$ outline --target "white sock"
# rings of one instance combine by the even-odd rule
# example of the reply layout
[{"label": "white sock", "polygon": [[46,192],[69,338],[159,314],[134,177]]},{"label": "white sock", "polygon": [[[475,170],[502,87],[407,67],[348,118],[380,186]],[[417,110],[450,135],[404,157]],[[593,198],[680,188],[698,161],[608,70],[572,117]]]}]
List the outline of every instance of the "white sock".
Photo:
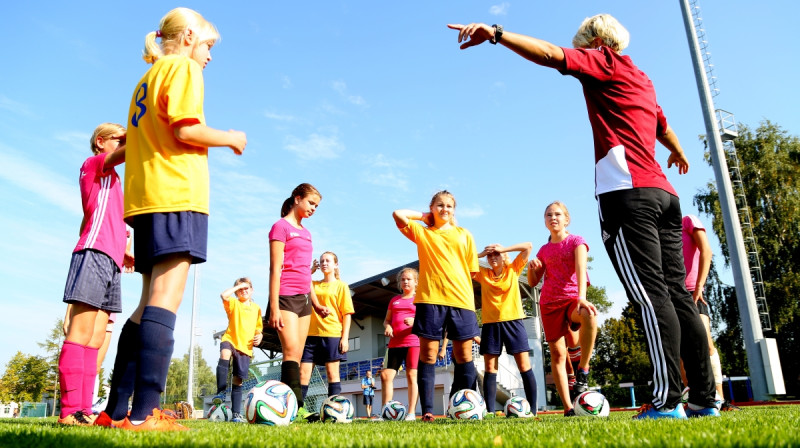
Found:
[{"label": "white sock", "polygon": [[710,360],[713,374],[714,378],[716,384],[722,384],[722,377],[720,357],[718,352],[716,352],[712,355],[710,355]]}]

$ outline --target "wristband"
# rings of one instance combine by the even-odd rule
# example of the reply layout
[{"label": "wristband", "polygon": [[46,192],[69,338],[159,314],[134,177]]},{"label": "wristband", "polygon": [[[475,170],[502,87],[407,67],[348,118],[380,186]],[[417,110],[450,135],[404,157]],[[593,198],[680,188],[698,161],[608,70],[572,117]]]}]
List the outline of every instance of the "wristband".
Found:
[{"label": "wristband", "polygon": [[491,44],[495,45],[501,40],[503,33],[503,26],[501,25],[495,24],[491,26],[495,29],[495,32],[493,38],[489,40]]}]

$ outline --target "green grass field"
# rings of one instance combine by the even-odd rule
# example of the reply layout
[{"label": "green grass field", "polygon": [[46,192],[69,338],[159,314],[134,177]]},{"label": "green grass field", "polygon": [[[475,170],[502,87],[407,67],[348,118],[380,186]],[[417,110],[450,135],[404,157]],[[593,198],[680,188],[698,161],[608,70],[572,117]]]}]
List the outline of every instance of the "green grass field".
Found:
[{"label": "green grass field", "polygon": [[740,412],[729,412],[716,419],[693,419],[685,421],[631,421],[634,412],[613,412],[608,419],[576,418],[567,419],[557,414],[541,415],[539,421],[506,419],[473,422],[442,419],[430,424],[419,422],[382,422],[358,421],[345,425],[300,423],[285,427],[194,421],[184,422],[194,431],[179,433],[136,433],[104,428],[74,428],[60,427],[53,418],[0,419],[0,447],[59,447],[92,448],[124,446],[163,447],[191,446],[196,447],[315,447],[324,448],[347,447],[477,447],[586,446],[590,447],[617,446],[645,447],[650,446],[712,446],[717,447],[800,446],[800,405],[749,407]]}]

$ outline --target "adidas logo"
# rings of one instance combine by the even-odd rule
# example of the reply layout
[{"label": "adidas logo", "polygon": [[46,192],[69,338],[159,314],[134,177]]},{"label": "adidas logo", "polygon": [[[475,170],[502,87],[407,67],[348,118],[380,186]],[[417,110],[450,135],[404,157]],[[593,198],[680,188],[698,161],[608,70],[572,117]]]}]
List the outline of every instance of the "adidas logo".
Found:
[{"label": "adidas logo", "polygon": [[610,236],[604,229],[602,232],[602,237],[604,244],[610,237]]}]

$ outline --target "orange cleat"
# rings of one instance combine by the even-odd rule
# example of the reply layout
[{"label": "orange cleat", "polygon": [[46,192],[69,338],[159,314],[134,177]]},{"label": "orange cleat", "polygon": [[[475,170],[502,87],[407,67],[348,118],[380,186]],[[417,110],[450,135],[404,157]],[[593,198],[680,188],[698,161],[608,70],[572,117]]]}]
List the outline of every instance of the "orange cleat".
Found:
[{"label": "orange cleat", "polygon": [[94,421],[94,425],[104,427],[115,428],[119,427],[123,423],[125,419],[119,420],[112,420],[109,414],[103,411],[98,415]]},{"label": "orange cleat", "polygon": [[92,426],[94,422],[93,416],[87,415],[81,410],[80,410],[61,418],[58,419],[58,423],[62,425],[71,426]]},{"label": "orange cleat", "polygon": [[118,427],[122,429],[133,431],[188,431],[190,429],[176,422],[175,419],[164,413],[160,409],[154,408],[152,415],[148,416],[142,424],[134,425],[127,416],[122,423]]}]

